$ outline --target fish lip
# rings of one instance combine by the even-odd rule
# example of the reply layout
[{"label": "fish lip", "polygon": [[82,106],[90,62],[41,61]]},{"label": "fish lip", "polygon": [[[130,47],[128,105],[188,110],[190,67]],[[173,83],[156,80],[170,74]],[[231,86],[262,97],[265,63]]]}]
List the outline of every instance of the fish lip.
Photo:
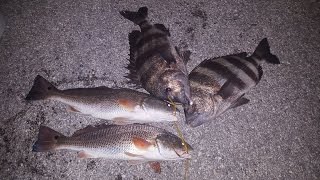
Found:
[{"label": "fish lip", "polygon": [[195,114],[191,115],[186,115],[186,124],[192,127],[197,127],[205,123],[205,122],[199,120],[199,118],[202,118],[202,115],[198,114]]},{"label": "fish lip", "polygon": [[180,156],[186,159],[191,159],[192,158],[191,154],[187,153],[184,154]]}]

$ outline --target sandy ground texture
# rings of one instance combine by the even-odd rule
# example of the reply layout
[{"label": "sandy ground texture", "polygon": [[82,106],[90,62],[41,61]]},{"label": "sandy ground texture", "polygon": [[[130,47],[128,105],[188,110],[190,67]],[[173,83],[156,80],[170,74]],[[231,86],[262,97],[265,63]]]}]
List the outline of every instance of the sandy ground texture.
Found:
[{"label": "sandy ground texture", "polygon": [[[4,17],[6,25],[0,41],[0,97],[1,101],[0,138],[0,179],[108,179],[112,180],[131,179],[135,180],[164,179],[174,180],[183,179],[184,163],[180,161],[162,163],[162,174],[156,174],[145,164],[130,166],[127,162],[98,159],[79,159],[76,152],[64,151],[45,153],[35,153],[31,151],[41,123],[61,132],[66,135],[70,135],[75,131],[90,124],[99,124],[101,120],[78,114],[66,112],[64,105],[50,101],[27,103],[24,99],[31,87],[34,78],[39,74],[51,81],[60,88],[92,87],[104,85],[110,87],[129,87],[124,76],[128,72],[125,68],[129,52],[128,33],[138,27],[121,17],[117,11],[127,9],[136,10],[141,6],[148,6],[152,22],[165,24],[170,30],[173,41],[178,46],[192,51],[192,59],[188,65],[189,71],[204,59],[245,51],[251,53],[262,38],[267,37],[270,43],[271,51],[278,56],[282,65],[263,64],[264,74],[260,83],[245,96],[251,100],[249,104],[229,111],[211,122],[197,128],[192,128],[180,123],[187,141],[195,148],[188,173],[191,180],[210,179],[320,179],[320,67],[319,63],[320,51],[320,0],[297,0],[251,1],[247,0],[225,1],[168,1],[146,0],[142,1],[70,0],[34,0],[30,1],[0,0],[0,12]],[[176,133],[172,125],[154,124]]]}]

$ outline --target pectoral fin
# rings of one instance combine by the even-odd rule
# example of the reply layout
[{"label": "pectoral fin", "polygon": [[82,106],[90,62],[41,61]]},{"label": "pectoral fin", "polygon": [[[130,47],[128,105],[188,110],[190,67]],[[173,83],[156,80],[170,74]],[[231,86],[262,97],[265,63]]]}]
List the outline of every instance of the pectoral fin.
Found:
[{"label": "pectoral fin", "polygon": [[235,108],[245,104],[249,103],[250,100],[241,96],[241,97],[234,102],[228,109]]},{"label": "pectoral fin", "polygon": [[235,87],[231,80],[227,80],[229,81],[225,82],[221,88],[217,93],[219,95],[224,99],[226,99],[230,97],[234,92],[234,87]]},{"label": "pectoral fin", "polygon": [[125,109],[126,110],[131,112],[134,111],[135,108],[138,104],[137,103],[132,101],[133,100],[125,99],[119,99],[118,102],[119,106]]},{"label": "pectoral fin", "polygon": [[161,166],[159,162],[149,162],[150,167],[155,171],[153,172],[160,174],[161,172]]},{"label": "pectoral fin", "polygon": [[134,145],[139,149],[145,150],[149,148],[149,147],[153,145],[149,142],[143,139],[138,137],[134,137],[132,140]]}]

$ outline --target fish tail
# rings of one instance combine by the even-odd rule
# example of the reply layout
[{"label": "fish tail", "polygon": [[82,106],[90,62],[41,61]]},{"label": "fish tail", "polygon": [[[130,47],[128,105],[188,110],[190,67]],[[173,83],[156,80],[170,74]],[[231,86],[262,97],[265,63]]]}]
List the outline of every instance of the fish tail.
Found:
[{"label": "fish tail", "polygon": [[146,19],[148,15],[148,8],[146,7],[141,7],[137,12],[131,11],[120,11],[120,14],[125,18],[133,22],[141,27],[146,21],[147,23]]},{"label": "fish tail", "polygon": [[57,148],[58,146],[58,140],[62,138],[65,138],[65,136],[58,132],[48,127],[44,126],[40,126],[37,140],[34,144],[32,150],[34,152],[43,152],[53,150]]},{"label": "fish tail", "polygon": [[56,87],[46,80],[46,79],[39,75],[38,74],[34,81],[34,83],[30,91],[26,97],[26,100],[37,100],[46,99],[55,93],[59,91]]},{"label": "fish tail", "polygon": [[267,61],[268,63],[275,64],[280,64],[280,62],[277,56],[273,55],[270,51],[270,47],[267,38],[265,38],[261,40],[254,52],[252,56],[253,57],[255,57],[259,59]]}]

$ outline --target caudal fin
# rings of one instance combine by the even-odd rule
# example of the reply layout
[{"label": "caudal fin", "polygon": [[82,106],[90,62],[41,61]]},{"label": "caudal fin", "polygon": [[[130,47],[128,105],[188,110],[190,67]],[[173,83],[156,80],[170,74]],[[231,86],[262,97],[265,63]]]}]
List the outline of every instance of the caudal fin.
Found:
[{"label": "caudal fin", "polygon": [[39,131],[38,138],[34,145],[33,146],[32,151],[35,152],[44,152],[48,151],[53,150],[58,146],[58,143],[59,139],[64,138],[65,138],[65,136],[58,132],[48,127],[44,126],[40,126]]},{"label": "caudal fin", "polygon": [[262,60],[264,60],[268,62],[269,63],[276,64],[280,64],[278,57],[272,54],[271,55],[270,48],[267,38],[265,38],[260,41],[260,42],[252,55],[252,57],[256,57]]},{"label": "caudal fin", "polygon": [[58,89],[45,79],[42,76],[38,75],[37,76],[34,81],[34,83],[31,89],[26,98],[26,100],[38,100],[45,99],[49,97],[54,94],[54,93],[58,91]]},{"label": "caudal fin", "polygon": [[140,25],[144,23],[148,15],[148,8],[146,7],[141,7],[137,12],[129,11],[120,11],[120,14],[125,18],[133,22],[138,25]]}]

